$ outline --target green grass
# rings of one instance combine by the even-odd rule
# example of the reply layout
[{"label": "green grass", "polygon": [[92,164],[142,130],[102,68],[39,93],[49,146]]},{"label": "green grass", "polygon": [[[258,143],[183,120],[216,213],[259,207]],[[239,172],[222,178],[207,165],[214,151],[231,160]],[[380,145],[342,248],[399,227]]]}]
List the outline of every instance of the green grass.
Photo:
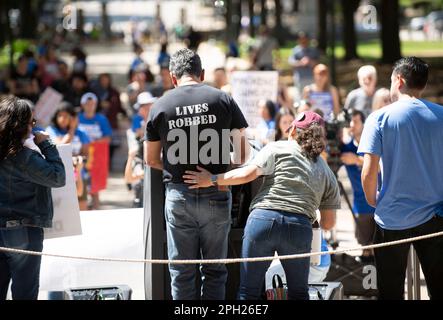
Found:
[{"label": "green grass", "polygon": [[[13,59],[15,63],[19,57],[25,50],[29,48],[34,49],[30,41],[25,39],[17,39],[13,42],[14,54]],[[9,44],[7,44],[2,48],[0,48],[0,68],[3,68],[8,66],[10,61],[10,48]]]},{"label": "green grass", "polygon": [[[401,49],[402,55],[406,56],[413,55],[427,57],[436,57],[443,58],[443,43],[438,41],[403,41],[401,44]],[[381,45],[379,41],[373,40],[375,41],[362,42],[358,44],[357,51],[358,55],[363,59],[368,61],[380,59],[382,54],[381,49]],[[291,53],[293,46],[293,44],[281,48],[279,51],[280,59],[280,68],[288,68],[287,60]],[[338,44],[335,49],[335,54],[338,59],[342,59],[346,53],[342,44]],[[328,53],[330,52],[330,48],[328,48]]]}]

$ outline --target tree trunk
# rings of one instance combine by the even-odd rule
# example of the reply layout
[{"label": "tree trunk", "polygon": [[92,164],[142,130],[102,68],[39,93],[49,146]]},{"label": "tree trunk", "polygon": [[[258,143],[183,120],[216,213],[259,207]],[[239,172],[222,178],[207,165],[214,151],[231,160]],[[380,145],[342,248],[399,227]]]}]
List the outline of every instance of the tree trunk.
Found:
[{"label": "tree trunk", "polygon": [[282,18],[281,20],[282,12],[282,8],[281,1],[279,0],[274,0],[275,4],[275,28],[274,33],[280,44],[281,44],[284,42],[284,38],[282,24]]},{"label": "tree trunk", "polygon": [[234,32],[233,32],[235,39],[238,39],[241,29],[242,6],[242,1],[240,0],[232,0],[233,16],[237,16],[237,20],[232,22]]},{"label": "tree trunk", "polygon": [[344,60],[350,60],[358,58],[357,49],[357,41],[355,27],[354,18],[354,14],[358,7],[360,0],[341,0],[343,19],[343,38],[345,50],[345,55]]},{"label": "tree trunk", "polygon": [[0,1],[0,30],[2,30],[2,32],[0,32],[0,48],[2,48],[5,44],[7,40],[7,35],[9,31],[9,27],[7,24],[7,10],[6,1]]},{"label": "tree trunk", "polygon": [[27,39],[34,39],[36,36],[37,24],[38,24],[37,20],[37,16],[38,12],[37,11],[38,5],[37,1],[20,1],[20,6],[19,4],[21,16],[20,21],[21,19],[20,28],[20,36]]},{"label": "tree trunk", "polygon": [[248,14],[250,19],[249,26],[249,33],[251,37],[255,37],[255,33],[254,16],[254,1],[252,0],[248,0]]},{"label": "tree trunk", "polygon": [[226,26],[225,30],[226,30],[225,36],[225,40],[228,44],[233,38],[233,30],[232,23],[233,7],[232,0],[226,0],[226,5],[225,20]]},{"label": "tree trunk", "polygon": [[381,10],[379,10],[381,17],[381,32],[382,54],[382,63],[392,63],[401,58],[401,52],[399,34],[399,4],[398,0],[381,0]]},{"label": "tree trunk", "polygon": [[322,51],[324,53],[326,52],[327,44],[327,2],[324,0],[317,0],[318,14],[318,32],[317,36],[318,44],[318,49]]},{"label": "tree trunk", "polygon": [[268,11],[266,5],[266,0],[261,0],[261,10],[260,17],[261,17],[260,21],[261,25],[266,26],[267,24],[267,15]]}]

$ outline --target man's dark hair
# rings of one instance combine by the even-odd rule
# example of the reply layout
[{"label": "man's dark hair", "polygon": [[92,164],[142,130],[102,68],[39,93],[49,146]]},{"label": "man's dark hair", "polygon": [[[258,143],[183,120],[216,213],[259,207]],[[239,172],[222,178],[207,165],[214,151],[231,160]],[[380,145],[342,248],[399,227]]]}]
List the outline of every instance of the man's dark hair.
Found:
[{"label": "man's dark hair", "polygon": [[416,89],[420,90],[425,88],[428,79],[428,75],[429,65],[422,60],[416,57],[406,57],[397,61],[394,65],[393,69],[393,73],[400,76],[405,79],[406,84],[407,88],[412,89]]},{"label": "man's dark hair", "polygon": [[360,116],[360,118],[363,124],[365,123],[366,118],[363,112],[358,110],[353,110],[351,115],[352,117],[359,116]]},{"label": "man's dark hair", "polygon": [[173,54],[170,60],[169,67],[170,72],[174,75],[179,79],[184,75],[194,76],[198,77],[201,75],[202,69],[201,60],[198,54],[191,50],[186,48],[179,50]]}]

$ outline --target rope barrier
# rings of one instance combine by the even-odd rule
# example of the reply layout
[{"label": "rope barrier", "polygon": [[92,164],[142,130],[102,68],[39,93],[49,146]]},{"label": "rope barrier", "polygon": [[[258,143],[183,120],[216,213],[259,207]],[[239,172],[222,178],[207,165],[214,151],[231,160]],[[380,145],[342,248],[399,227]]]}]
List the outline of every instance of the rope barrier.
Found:
[{"label": "rope barrier", "polygon": [[305,258],[316,256],[337,254],[366,249],[373,249],[397,245],[407,243],[443,236],[443,231],[435,233],[388,242],[378,244],[370,245],[338,250],[334,250],[326,252],[317,252],[278,256],[244,258],[216,259],[174,260],[148,259],[132,259],[110,258],[79,256],[74,256],[55,254],[24,250],[4,247],[0,247],[0,252],[4,252],[30,255],[41,256],[79,260],[83,260],[107,262],[143,263],[146,264],[229,264],[245,262],[258,262],[271,261],[275,259],[285,260]]}]

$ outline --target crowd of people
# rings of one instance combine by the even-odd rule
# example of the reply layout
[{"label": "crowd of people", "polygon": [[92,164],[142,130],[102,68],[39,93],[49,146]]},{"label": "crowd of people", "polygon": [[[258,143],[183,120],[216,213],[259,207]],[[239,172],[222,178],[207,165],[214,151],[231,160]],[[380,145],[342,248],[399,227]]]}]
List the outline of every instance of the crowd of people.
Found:
[{"label": "crowd of people", "polygon": [[[428,78],[428,65],[418,58],[403,58],[394,66],[390,89],[377,87],[377,69],[370,65],[361,66],[356,75],[359,87],[349,92],[343,104],[338,90],[330,81],[328,65],[320,63],[320,56],[305,33],[299,33],[299,41],[288,61],[294,72],[294,85],[300,94],[292,98],[282,86],[277,101],[265,100],[259,102],[256,108],[261,120],[257,128],[259,151],[253,152],[248,137],[248,121],[231,95],[230,74],[223,65],[214,71],[212,84],[207,84],[199,55],[191,49],[182,49],[169,56],[166,42],[162,43],[158,61],[160,71],[156,80],[143,58],[143,46],[134,44],[135,57],[129,68],[127,89],[128,107],[124,107],[110,75],[104,73],[95,78],[90,76],[85,52],[78,48],[73,51],[74,63],[70,66],[59,58],[53,45],[39,48],[38,54],[28,52],[19,58],[6,87],[9,96],[0,101],[0,179],[15,182],[13,189],[7,182],[0,184],[0,246],[15,246],[27,242],[26,249],[42,251],[42,228],[51,225],[50,188],[65,185],[64,167],[54,145],[70,143],[72,148],[79,203],[82,210],[100,208],[99,190],[91,191],[92,179],[91,159],[105,155],[94,154],[94,146],[105,145],[110,156],[120,143],[119,114],[133,119],[127,133],[128,157],[124,173],[125,182],[134,190],[134,207],[143,207],[143,188],[150,188],[144,180],[144,165],[163,171],[166,188],[165,213],[168,259],[226,259],[231,222],[232,196],[229,186],[245,184],[262,179],[259,190],[252,200],[243,238],[242,257],[257,257],[311,252],[312,226],[317,221],[324,231],[334,228],[341,200],[337,174],[328,164],[332,156],[328,139],[329,125],[338,123],[339,160],[345,168],[352,186],[356,237],[361,246],[443,230],[442,173],[440,164],[443,136],[443,107],[421,99]],[[228,271],[223,264],[201,265],[199,271],[192,265],[170,264],[171,290],[173,299],[224,299]],[[380,299],[402,299],[408,245],[380,249],[363,251],[359,259],[364,262],[376,260]],[[38,292],[39,258],[0,253],[0,299],[4,299],[11,278],[13,299],[36,299]],[[431,298],[441,298],[443,275],[441,270],[443,243],[441,237],[414,243],[426,278]],[[309,258],[282,261],[290,299],[308,300],[308,281],[314,274]],[[260,299],[265,274],[270,262],[241,263],[240,299]],[[251,49],[253,67],[259,70],[273,70],[273,52],[279,45],[263,27],[258,46]],[[47,128],[39,128],[34,107],[44,90],[50,87],[60,93],[62,98]],[[322,271],[315,279],[322,282],[331,261],[322,256]],[[29,151],[24,141],[33,140],[43,155]],[[203,139],[216,136],[218,143],[215,148]],[[35,196],[42,200],[36,212],[32,207]],[[202,280],[201,288],[195,287],[198,271]],[[323,237],[322,251],[329,250]],[[197,142],[192,133],[197,128]],[[15,186],[25,191],[15,192]]]}]

